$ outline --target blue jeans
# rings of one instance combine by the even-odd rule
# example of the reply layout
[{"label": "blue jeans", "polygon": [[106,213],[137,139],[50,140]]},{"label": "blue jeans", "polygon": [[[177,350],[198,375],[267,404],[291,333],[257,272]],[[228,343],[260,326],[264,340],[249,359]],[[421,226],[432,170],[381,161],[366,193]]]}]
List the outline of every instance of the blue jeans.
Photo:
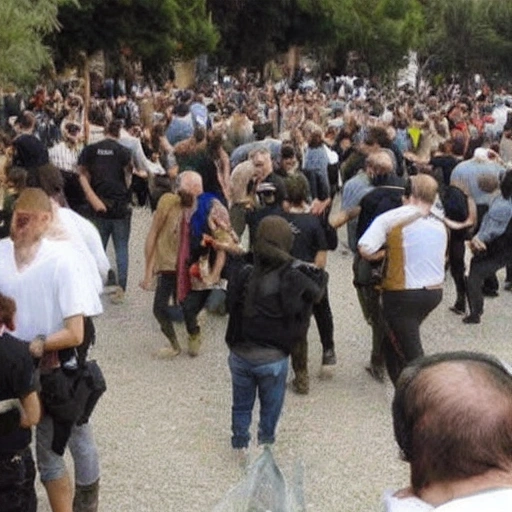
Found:
[{"label": "blue jeans", "polygon": [[120,219],[111,219],[100,217],[95,217],[94,222],[99,232],[104,249],[106,250],[110,236],[112,236],[115,252],[116,262],[118,277],[118,285],[126,291],[128,270],[128,251],[131,223],[131,213],[124,218]]},{"label": "blue jeans", "polygon": [[232,411],[232,448],[243,448],[248,447],[250,439],[249,430],[252,418],[252,413],[257,391],[260,403],[260,419],[258,427],[258,444],[274,443],[276,426],[283,406],[288,368],[288,358],[284,357],[277,361],[266,364],[255,364],[231,352],[229,353],[228,362],[232,377],[233,400]]}]

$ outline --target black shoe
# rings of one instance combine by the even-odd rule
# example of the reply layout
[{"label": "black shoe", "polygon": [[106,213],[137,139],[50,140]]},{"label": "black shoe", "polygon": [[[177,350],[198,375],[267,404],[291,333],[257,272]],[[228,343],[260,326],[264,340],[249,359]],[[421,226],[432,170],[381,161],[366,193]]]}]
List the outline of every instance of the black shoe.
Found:
[{"label": "black shoe", "polygon": [[497,290],[485,289],[486,288],[482,289],[482,294],[486,297],[490,298],[494,298],[499,296],[499,294]]},{"label": "black shoe", "polygon": [[379,366],[371,364],[370,365],[365,367],[365,370],[370,374],[373,379],[381,383],[384,381],[384,370],[382,366]]},{"label": "black shoe", "polygon": [[479,324],[481,320],[480,319],[480,315],[472,314],[471,314],[463,318],[462,322],[466,324]]},{"label": "black shoe", "polygon": [[328,349],[323,352],[322,361],[322,365],[328,366],[335,365],[337,362],[336,355],[334,351],[334,349]]},{"label": "black shoe", "polygon": [[458,315],[464,315],[465,313],[465,307],[460,305],[456,303],[456,304],[448,309]]},{"label": "black shoe", "polygon": [[512,281],[508,281],[504,283],[504,290],[508,291],[512,291]]}]

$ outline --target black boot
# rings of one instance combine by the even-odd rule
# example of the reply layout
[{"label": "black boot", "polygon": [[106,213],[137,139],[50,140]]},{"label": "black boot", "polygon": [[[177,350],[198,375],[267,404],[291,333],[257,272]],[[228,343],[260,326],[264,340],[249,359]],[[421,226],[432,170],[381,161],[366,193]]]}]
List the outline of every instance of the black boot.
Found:
[{"label": "black boot", "polygon": [[99,478],[97,481],[89,485],[85,486],[75,485],[75,494],[73,502],[73,512],[98,512],[99,494]]}]

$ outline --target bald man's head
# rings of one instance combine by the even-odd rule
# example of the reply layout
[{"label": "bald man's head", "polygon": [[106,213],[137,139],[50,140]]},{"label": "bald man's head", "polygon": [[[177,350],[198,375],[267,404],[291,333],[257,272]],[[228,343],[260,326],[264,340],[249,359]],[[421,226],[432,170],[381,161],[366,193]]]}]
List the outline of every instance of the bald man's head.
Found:
[{"label": "bald man's head", "polygon": [[512,472],[512,378],[497,360],[469,353],[471,355],[444,355],[447,359],[430,364],[428,357],[426,366],[422,367],[422,361],[405,369],[398,381],[393,407],[395,435],[406,460],[411,464],[411,482],[416,493],[433,483],[454,481],[483,474],[492,469]]}]

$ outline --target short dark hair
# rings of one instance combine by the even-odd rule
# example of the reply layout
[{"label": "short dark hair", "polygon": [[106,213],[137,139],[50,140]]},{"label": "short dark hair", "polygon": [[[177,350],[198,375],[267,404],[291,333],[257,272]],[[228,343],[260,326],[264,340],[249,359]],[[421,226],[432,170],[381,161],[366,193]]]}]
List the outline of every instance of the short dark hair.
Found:
[{"label": "short dark hair", "polygon": [[508,470],[512,464],[512,377],[509,367],[494,357],[474,352],[451,352],[419,358],[405,368],[398,379],[392,407],[395,437],[405,460],[411,464],[411,485],[416,493],[432,483],[453,481],[483,474],[492,469]]},{"label": "short dark hair", "polygon": [[111,136],[117,138],[119,138],[121,129],[123,125],[123,124],[122,120],[116,119],[115,119],[108,123],[108,124],[106,128],[106,133]]},{"label": "short dark hair", "polygon": [[291,145],[283,144],[281,148],[281,159],[295,158],[296,156],[295,150],[293,146]]},{"label": "short dark hair", "polygon": [[293,205],[300,205],[302,202],[307,201],[309,193],[309,187],[307,179],[304,175],[297,173],[298,174],[291,175],[284,178],[288,201]]},{"label": "short dark hair", "polygon": [[501,181],[500,186],[500,190],[502,195],[504,199],[510,199],[512,196],[512,169],[508,169],[504,175]]},{"label": "short dark hair", "polygon": [[369,145],[377,144],[381,147],[386,148],[390,147],[391,141],[388,134],[386,129],[382,127],[374,126],[369,129],[367,135],[365,139],[365,143]]}]

